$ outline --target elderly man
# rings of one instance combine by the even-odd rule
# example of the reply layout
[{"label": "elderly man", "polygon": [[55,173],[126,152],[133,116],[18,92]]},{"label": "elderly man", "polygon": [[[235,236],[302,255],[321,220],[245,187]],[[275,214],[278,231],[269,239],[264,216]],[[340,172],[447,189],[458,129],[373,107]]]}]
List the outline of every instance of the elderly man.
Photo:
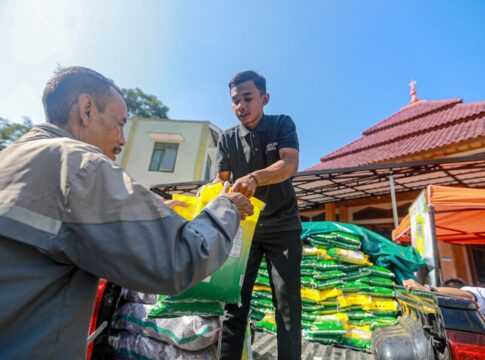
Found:
[{"label": "elderly man", "polygon": [[123,130],[127,114],[126,104],[118,88],[102,75],[86,68],[70,67],[56,74],[45,86],[43,101],[47,123],[35,127],[18,141],[0,153],[0,305],[0,359],[85,359],[88,325],[99,277],[105,278],[119,285],[144,292],[172,294],[178,293],[200,281],[221,266],[229,254],[241,217],[252,214],[252,206],[246,198],[238,193],[224,194],[208,205],[197,218],[190,222],[183,220],[153,194],[132,180],[113,160],[125,142]]}]

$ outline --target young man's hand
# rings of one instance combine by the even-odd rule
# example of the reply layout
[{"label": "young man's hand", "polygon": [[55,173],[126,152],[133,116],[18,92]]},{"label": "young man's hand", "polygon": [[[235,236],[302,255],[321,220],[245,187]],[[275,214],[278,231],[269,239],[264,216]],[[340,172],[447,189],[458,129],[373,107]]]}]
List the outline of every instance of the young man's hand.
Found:
[{"label": "young man's hand", "polygon": [[233,191],[235,192],[239,192],[241,193],[248,198],[252,197],[254,194],[258,185],[255,176],[251,174],[242,177],[236,180],[233,186]]}]

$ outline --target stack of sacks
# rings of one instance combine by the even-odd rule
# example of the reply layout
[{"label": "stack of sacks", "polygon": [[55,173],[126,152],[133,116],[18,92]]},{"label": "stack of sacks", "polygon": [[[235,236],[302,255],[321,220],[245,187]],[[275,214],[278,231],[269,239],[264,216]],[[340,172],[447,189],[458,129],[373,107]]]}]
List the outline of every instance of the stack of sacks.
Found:
[{"label": "stack of sacks", "polygon": [[[332,344],[371,351],[371,332],[375,327],[397,324],[400,306],[394,299],[394,275],[390,270],[371,264],[369,256],[360,251],[361,243],[358,236],[342,232],[313,234],[304,239],[303,254],[301,265],[302,326],[304,339],[325,344]],[[263,281],[269,281],[265,263],[259,270],[257,284],[253,296],[251,311],[251,317],[255,320],[259,320],[263,311],[266,316],[263,320],[256,323],[256,328],[268,331],[272,311],[271,302],[264,303],[264,308],[259,300],[261,296],[259,290]],[[276,326],[271,330],[276,332]]]},{"label": "stack of sacks", "polygon": [[371,330],[379,326],[393,325],[398,322],[399,305],[394,299],[394,274],[386,269],[372,264],[369,260],[369,256],[361,251],[361,242],[359,237],[352,234],[336,232],[309,235],[305,240],[304,253],[302,264],[302,286],[320,290],[340,292],[327,296],[327,300],[320,302],[324,309],[306,313],[303,305],[303,318],[304,338],[311,341],[340,345],[367,350],[371,350]]},{"label": "stack of sacks", "polygon": [[[145,294],[123,289],[122,296],[125,303],[114,312],[111,326],[113,330],[108,340],[114,350],[114,359],[137,359],[141,358],[154,359],[184,359],[188,358],[204,360],[217,359],[217,348],[216,344],[219,336],[220,326],[219,318],[215,316],[206,317],[195,315],[184,315],[182,309],[170,314],[160,309],[160,301],[157,305],[157,296],[152,294]],[[161,317],[152,316],[160,313]]]},{"label": "stack of sacks", "polygon": [[276,333],[275,312],[272,303],[272,295],[269,280],[268,270],[266,266],[266,262],[262,261],[254,286],[251,302],[251,309],[250,316],[255,322],[256,329],[265,332]]}]

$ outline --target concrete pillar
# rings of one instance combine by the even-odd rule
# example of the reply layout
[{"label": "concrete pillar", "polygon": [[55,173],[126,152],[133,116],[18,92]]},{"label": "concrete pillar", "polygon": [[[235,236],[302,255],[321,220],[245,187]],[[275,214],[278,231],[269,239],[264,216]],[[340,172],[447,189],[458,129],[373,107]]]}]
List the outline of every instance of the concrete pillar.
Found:
[{"label": "concrete pillar", "polygon": [[349,222],[348,207],[344,206],[341,206],[338,208],[339,212],[339,221],[342,222],[348,223]]}]

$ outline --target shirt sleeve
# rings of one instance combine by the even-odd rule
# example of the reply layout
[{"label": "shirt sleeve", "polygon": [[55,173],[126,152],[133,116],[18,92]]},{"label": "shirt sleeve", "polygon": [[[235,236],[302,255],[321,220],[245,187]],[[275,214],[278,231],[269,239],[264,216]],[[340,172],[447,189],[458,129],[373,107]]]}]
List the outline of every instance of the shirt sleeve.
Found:
[{"label": "shirt sleeve", "polygon": [[107,279],[119,285],[138,291],[163,294],[176,294],[204,279],[222,265],[230,252],[232,241],[239,226],[239,215],[236,207],[228,198],[220,197],[214,200],[193,220],[189,222],[176,214],[154,194],[135,182],[117,165],[108,161],[92,162],[71,179],[69,194],[67,198],[68,207],[53,253],[61,261],[71,263],[91,274]]},{"label": "shirt sleeve", "polygon": [[485,288],[474,287],[470,287],[466,286],[467,287],[462,287],[461,290],[464,290],[469,292],[474,295],[475,299],[481,310],[481,311],[485,311]]},{"label": "shirt sleeve", "polygon": [[231,168],[229,158],[229,151],[227,141],[227,136],[224,132],[219,138],[217,146],[216,166],[218,172],[227,171],[231,171]]},{"label": "shirt sleeve", "polygon": [[278,149],[287,148],[293,148],[299,150],[299,143],[295,125],[291,117],[287,116],[283,116],[281,124],[279,131],[278,144]]}]

